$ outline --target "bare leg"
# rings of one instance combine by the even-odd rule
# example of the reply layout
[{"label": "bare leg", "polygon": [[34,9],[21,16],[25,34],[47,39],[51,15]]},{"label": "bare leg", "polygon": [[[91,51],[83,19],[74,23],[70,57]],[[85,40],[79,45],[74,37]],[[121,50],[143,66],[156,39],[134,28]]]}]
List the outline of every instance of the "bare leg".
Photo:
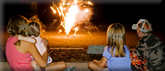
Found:
[{"label": "bare leg", "polygon": [[88,68],[93,71],[103,71],[105,68],[99,66],[95,63],[93,62],[89,62],[88,64]]},{"label": "bare leg", "polygon": [[67,67],[66,63],[62,61],[61,62],[57,62],[49,64],[46,68],[45,70],[48,71],[62,71],[66,69]]},{"label": "bare leg", "polygon": [[34,71],[41,71],[41,69],[39,65],[33,60],[31,62],[31,67],[32,67]]}]

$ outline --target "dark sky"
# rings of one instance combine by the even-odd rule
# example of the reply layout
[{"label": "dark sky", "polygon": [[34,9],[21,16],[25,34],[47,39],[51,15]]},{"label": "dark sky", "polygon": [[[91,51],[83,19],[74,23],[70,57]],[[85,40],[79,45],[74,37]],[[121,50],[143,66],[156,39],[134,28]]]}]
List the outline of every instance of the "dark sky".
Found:
[{"label": "dark sky", "polygon": [[[160,27],[165,23],[164,18],[164,12],[165,14],[164,8],[162,2],[157,4],[151,3],[145,3],[147,2],[141,3],[128,3],[130,2],[124,3],[106,3],[106,1],[106,0],[101,2],[105,2],[105,3],[102,3],[97,0],[95,2],[94,9],[94,13],[93,17],[92,22],[94,22],[94,24],[102,24],[99,22],[108,22],[103,24],[108,24],[112,23],[117,22],[121,23],[127,26],[131,26],[133,23],[137,23],[138,20],[142,18],[147,19],[152,23],[155,28],[163,28],[165,27]],[[8,3],[10,2],[4,2],[3,5],[3,11],[4,15],[3,16],[5,25],[6,25],[10,17],[14,15],[15,14],[19,14],[23,15],[28,18],[32,16],[33,11],[31,9],[31,3],[14,2]],[[38,3],[38,13],[40,20],[44,23],[51,23],[51,21],[56,17],[51,14],[53,14],[50,9],[51,2],[46,2],[48,3]]]}]

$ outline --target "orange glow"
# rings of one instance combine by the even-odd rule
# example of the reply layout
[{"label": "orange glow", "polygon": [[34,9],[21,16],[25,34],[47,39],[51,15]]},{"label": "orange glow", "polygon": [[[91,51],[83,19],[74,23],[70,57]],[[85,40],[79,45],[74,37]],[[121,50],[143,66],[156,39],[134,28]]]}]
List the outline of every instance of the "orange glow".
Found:
[{"label": "orange glow", "polygon": [[75,30],[76,31],[79,29],[76,27]]},{"label": "orange glow", "polygon": [[88,8],[87,10],[86,8],[84,12],[89,12]]},{"label": "orange glow", "polygon": [[92,5],[94,4],[90,1],[88,1],[88,4]]},{"label": "orange glow", "polygon": [[75,5],[78,1],[76,0],[74,0]]}]

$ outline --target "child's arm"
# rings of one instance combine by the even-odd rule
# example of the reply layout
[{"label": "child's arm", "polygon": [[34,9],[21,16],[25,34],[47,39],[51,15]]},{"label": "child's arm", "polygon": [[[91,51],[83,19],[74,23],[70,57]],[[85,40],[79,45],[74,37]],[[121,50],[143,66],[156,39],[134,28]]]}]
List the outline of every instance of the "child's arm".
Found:
[{"label": "child's arm", "polygon": [[42,57],[44,58],[47,63],[48,59],[48,55],[47,48]]},{"label": "child's arm", "polygon": [[43,44],[42,42],[43,46],[46,50],[43,55],[43,57],[47,62],[48,60],[48,49],[47,51],[48,47],[47,49],[48,40],[44,38],[45,39],[42,39]]},{"label": "child's arm", "polygon": [[18,40],[22,40],[32,43],[36,43],[36,40],[34,38],[30,37],[26,37],[19,35],[18,36]]},{"label": "child's arm", "polygon": [[107,67],[107,58],[103,56],[100,61],[96,60],[93,60],[94,63],[101,67]]}]

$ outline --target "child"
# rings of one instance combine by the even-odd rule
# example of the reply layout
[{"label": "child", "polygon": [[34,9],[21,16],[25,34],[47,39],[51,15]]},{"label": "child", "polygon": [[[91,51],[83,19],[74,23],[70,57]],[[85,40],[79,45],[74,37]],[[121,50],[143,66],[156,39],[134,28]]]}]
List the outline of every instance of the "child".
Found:
[{"label": "child", "polygon": [[125,42],[125,29],[123,25],[119,23],[115,23],[113,24],[112,24],[108,27],[107,32],[107,45],[104,49],[103,56],[100,61],[96,60],[93,60],[93,62],[89,62],[88,66],[89,68],[90,69],[96,71],[103,71],[107,70],[107,67],[109,71],[131,71],[131,66],[130,53],[126,45],[125,44],[126,40]]},{"label": "child", "polygon": [[[51,63],[52,62],[52,58],[48,56],[47,55],[47,49],[46,47],[47,43],[46,45],[40,36],[40,25],[39,24],[35,22],[32,22],[28,24],[28,35],[31,37],[27,37],[19,36],[18,39],[20,40],[29,41],[27,42],[35,43],[37,49],[41,55],[41,56],[45,55],[45,58],[48,58],[47,63],[48,66],[50,62]],[[37,67],[34,67],[36,62],[33,62],[32,60],[31,65],[33,68],[33,69],[38,71],[39,69],[40,71],[40,68],[36,66]],[[36,40],[33,39],[34,37],[35,39]],[[32,55],[31,57],[33,58]]]},{"label": "child", "polygon": [[[64,68],[59,67],[62,66],[67,65],[63,62],[52,63],[52,59],[51,57],[47,56],[47,50],[46,45],[49,43],[46,41],[42,41],[42,38],[40,36],[40,27],[38,23],[36,22],[32,22],[28,24],[28,35],[32,37],[25,37],[19,36],[18,39],[21,40],[27,41],[33,43],[37,43],[35,44],[38,50],[42,57],[43,55],[44,59],[49,59],[47,61],[47,65],[46,70],[52,70],[53,68],[53,71],[58,71],[63,69],[64,71]],[[34,59],[32,62],[31,60],[31,65],[34,70],[35,71],[41,71],[40,65],[39,67],[38,65],[35,61]],[[72,66],[66,69],[65,70],[65,71],[74,70],[77,68],[74,66]],[[36,40],[33,39],[34,37],[35,39]],[[51,62],[51,65],[48,64],[50,64]]]}]

